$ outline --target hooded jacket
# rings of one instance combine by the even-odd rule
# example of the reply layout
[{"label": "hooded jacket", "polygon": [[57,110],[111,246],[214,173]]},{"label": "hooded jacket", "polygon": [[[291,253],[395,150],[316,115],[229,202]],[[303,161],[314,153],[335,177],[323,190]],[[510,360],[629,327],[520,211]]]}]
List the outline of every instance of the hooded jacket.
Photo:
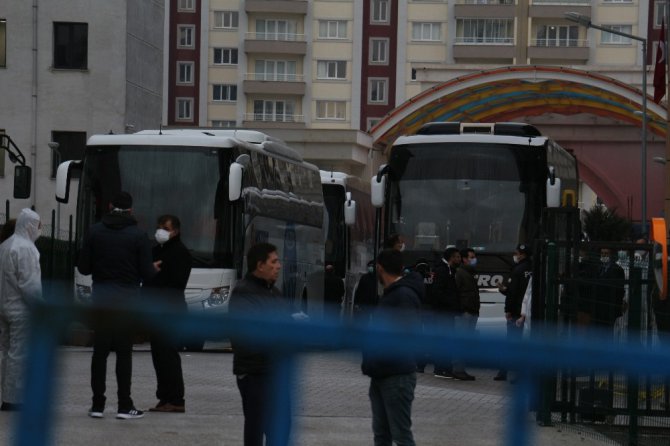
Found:
[{"label": "hooded jacket", "polygon": [[0,311],[9,315],[26,315],[30,306],[42,299],[40,255],[34,243],[40,234],[40,216],[30,209],[23,209],[17,219],[14,234],[0,245]]},{"label": "hooded jacket", "polygon": [[456,313],[458,314],[462,313],[461,302],[459,295],[459,291],[455,281],[456,268],[452,267],[443,259],[434,269],[434,275],[430,295],[430,300],[435,311],[441,312]]},{"label": "hooded jacket", "polygon": [[91,274],[93,282],[93,299],[97,299],[103,289],[108,289],[116,295],[120,288],[128,290],[139,290],[140,283],[153,277],[156,271],[153,266],[150,243],[146,234],[138,228],[135,218],[127,213],[113,212],[103,216],[101,221],[91,226],[84,240],[79,259],[78,266],[80,273],[86,275]]},{"label": "hooded jacket", "polygon": [[[390,330],[411,333],[417,332],[421,326],[420,315],[421,297],[425,291],[422,277],[417,274],[410,274],[401,278],[384,289],[383,294],[371,316],[370,325],[375,330]],[[412,373],[416,371],[416,360],[412,351],[399,351],[387,352],[389,346],[382,347],[374,345],[367,345],[364,350],[361,369],[364,374],[373,378],[383,378],[395,375]]]}]

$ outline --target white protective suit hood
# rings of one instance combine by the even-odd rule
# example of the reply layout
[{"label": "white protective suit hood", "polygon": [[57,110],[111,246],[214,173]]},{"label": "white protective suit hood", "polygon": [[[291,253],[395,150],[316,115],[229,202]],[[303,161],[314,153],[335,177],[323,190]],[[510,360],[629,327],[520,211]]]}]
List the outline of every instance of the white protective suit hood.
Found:
[{"label": "white protective suit hood", "polygon": [[40,218],[37,213],[28,208],[23,208],[17,219],[15,229],[15,234],[34,242],[41,235],[40,226]]}]

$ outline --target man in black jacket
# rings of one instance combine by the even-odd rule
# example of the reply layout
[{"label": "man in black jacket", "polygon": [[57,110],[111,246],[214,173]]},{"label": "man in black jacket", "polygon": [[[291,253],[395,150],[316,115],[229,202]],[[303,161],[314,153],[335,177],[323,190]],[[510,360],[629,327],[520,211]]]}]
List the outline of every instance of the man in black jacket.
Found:
[{"label": "man in black jacket", "polygon": [[[454,247],[449,247],[444,251],[443,256],[440,262],[434,269],[433,282],[431,288],[430,296],[435,317],[435,328],[442,334],[448,333],[454,329],[456,317],[461,315],[462,312],[459,293],[455,278],[456,270],[461,262],[461,256],[459,250]],[[452,359],[441,359],[443,360],[436,360],[434,376],[440,378],[455,378],[463,380],[471,380],[463,373],[454,373]]]},{"label": "man in black jacket", "polygon": [[[160,263],[161,270],[150,280],[145,285],[148,296],[155,301],[157,308],[186,314],[187,309],[184,297],[184,293],[190,274],[192,263],[192,258],[187,248],[181,241],[181,226],[179,218],[173,215],[163,215],[158,218],[155,238],[158,244],[152,250],[153,260]],[[181,343],[170,336],[160,332],[151,333],[151,353],[157,380],[157,386],[156,395],[160,402],[149,411],[185,413],[184,384],[180,355]]]},{"label": "man in black jacket", "polygon": [[[532,263],[530,257],[530,250],[528,246],[524,244],[519,244],[515,250],[513,256],[514,266],[507,281],[502,283],[499,287],[499,291],[505,296],[505,305],[504,309],[507,326],[507,335],[508,339],[522,338],[523,330],[523,325],[517,327],[516,322],[521,316],[521,309],[525,292],[532,274]],[[501,368],[493,379],[497,381],[505,381],[507,378],[507,369]]]},{"label": "man in black jacket", "polygon": [[137,227],[137,222],[131,214],[132,198],[127,192],[121,192],[110,202],[110,213],[103,216],[102,221],[93,225],[86,236],[81,250],[78,265],[79,272],[85,275],[92,274],[92,301],[98,312],[94,325],[94,342],[91,369],[91,385],[93,393],[93,403],[88,415],[94,418],[102,418],[105,406],[106,374],[107,358],[113,349],[116,353],[116,372],[118,391],[118,407],[117,418],[122,419],[142,418],[143,412],[135,408],[131,396],[132,354],[133,331],[126,319],[111,317],[110,310],[124,310],[136,305],[139,297],[141,282],[149,280],[157,271],[158,267],[152,263],[150,242],[146,234]]},{"label": "man in black jacket", "polygon": [[[288,383],[274,380],[281,375],[276,371],[279,361],[268,350],[236,337],[231,338],[233,352],[233,369],[242,400],[244,417],[244,446],[263,446],[263,438],[275,440],[273,445],[283,446],[287,444],[290,431],[290,396]],[[268,243],[260,243],[251,247],[247,254],[247,275],[237,283],[231,294],[229,308],[229,315],[240,317],[291,321],[292,308],[290,303],[274,285],[278,278],[281,266],[276,247]]]},{"label": "man in black jacket", "polygon": [[[397,445],[408,446],[415,445],[411,428],[411,409],[416,383],[416,359],[413,352],[391,350],[390,346],[380,347],[371,344],[365,349],[361,372],[371,377],[369,392],[372,409],[372,425],[375,445],[391,445],[394,441]],[[371,317],[371,327],[378,329],[388,329],[411,333],[420,332],[420,298],[423,294],[423,282],[418,275],[408,275],[403,277],[403,258],[401,252],[387,248],[381,252],[377,259],[377,275],[384,288],[383,294]]]}]

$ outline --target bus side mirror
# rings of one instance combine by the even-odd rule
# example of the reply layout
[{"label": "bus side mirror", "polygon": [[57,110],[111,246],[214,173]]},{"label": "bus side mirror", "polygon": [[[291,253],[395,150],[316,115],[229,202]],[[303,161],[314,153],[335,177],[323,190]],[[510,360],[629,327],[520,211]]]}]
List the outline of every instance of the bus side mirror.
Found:
[{"label": "bus side mirror", "polygon": [[385,200],[386,179],[386,175],[378,176],[380,175],[376,175],[371,178],[371,202],[373,206],[378,208],[383,207]]},{"label": "bus side mirror", "polygon": [[14,182],[13,197],[17,199],[26,199],[30,197],[31,191],[31,180],[32,176],[31,171],[31,167],[23,165],[15,166],[14,175]]},{"label": "bus side mirror", "polygon": [[242,186],[242,179],[244,168],[241,163],[233,162],[230,166],[228,183],[229,181],[229,200],[234,201],[238,200],[241,196]]},{"label": "bus side mirror", "polygon": [[560,207],[561,201],[561,179],[555,176],[555,170],[553,166],[549,168],[549,175],[546,182],[546,197],[547,207],[552,208]]},{"label": "bus side mirror", "polygon": [[654,243],[653,248],[653,265],[656,282],[660,293],[659,300],[666,300],[668,295],[668,251],[667,240],[666,223],[664,218],[652,218],[652,239]]},{"label": "bus side mirror", "polygon": [[344,203],[344,218],[346,226],[353,226],[356,222],[356,201],[351,199],[351,192],[346,192],[346,199]]},{"label": "bus side mirror", "polygon": [[69,197],[71,178],[71,173],[72,169],[81,167],[81,161],[69,160],[58,165],[56,176],[56,200],[61,203],[66,203],[69,201]]}]

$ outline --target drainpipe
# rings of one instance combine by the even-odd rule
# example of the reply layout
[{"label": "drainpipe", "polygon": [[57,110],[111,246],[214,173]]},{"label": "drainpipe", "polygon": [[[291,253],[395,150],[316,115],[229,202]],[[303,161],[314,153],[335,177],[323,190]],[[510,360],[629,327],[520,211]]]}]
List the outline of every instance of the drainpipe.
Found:
[{"label": "drainpipe", "polygon": [[33,40],[32,45],[32,75],[31,98],[31,128],[32,132],[31,139],[31,161],[33,169],[32,178],[32,206],[35,210],[37,201],[37,178],[38,174],[37,163],[37,98],[38,72],[37,68],[38,60],[38,0],[33,0],[32,13]]}]

